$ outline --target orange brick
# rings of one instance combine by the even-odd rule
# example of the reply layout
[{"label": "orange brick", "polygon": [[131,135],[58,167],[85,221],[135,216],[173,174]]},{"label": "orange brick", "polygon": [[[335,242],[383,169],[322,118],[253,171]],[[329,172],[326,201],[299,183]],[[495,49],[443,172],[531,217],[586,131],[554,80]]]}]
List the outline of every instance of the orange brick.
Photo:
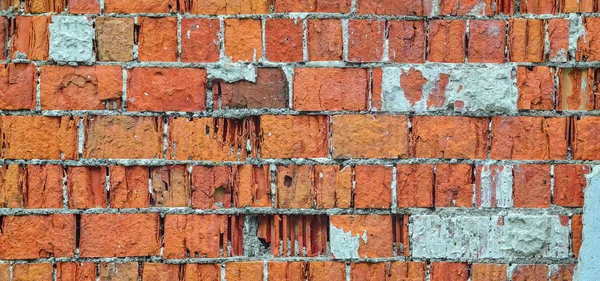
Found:
[{"label": "orange brick", "polygon": [[[349,233],[355,237],[357,236],[362,237],[366,232],[367,237],[359,239],[359,244],[358,253],[359,257],[364,258],[391,257],[393,252],[392,243],[392,222],[390,216],[382,215],[334,215],[330,217],[330,229],[335,228],[339,230],[343,229],[344,233]],[[331,243],[335,243],[337,237],[331,237]],[[335,251],[333,254],[335,258],[348,258],[346,257],[335,257]]]},{"label": "orange brick", "polygon": [[426,35],[425,21],[407,21],[403,20],[397,21],[389,21],[389,57],[390,61],[402,63],[425,63]]},{"label": "orange brick", "polygon": [[313,166],[305,165],[298,166],[296,165],[291,165],[289,166],[278,166],[276,179],[277,195],[276,206],[279,208],[313,208],[314,202],[315,176]]},{"label": "orange brick", "polygon": [[426,0],[403,1],[389,0],[380,0],[376,1],[368,0],[357,0],[357,13],[362,14],[391,15],[401,15],[418,16],[429,15],[431,12],[431,4]]},{"label": "orange brick", "polygon": [[[159,219],[158,213],[148,213],[146,214],[85,214],[81,215],[81,225],[80,229],[81,235],[79,248],[81,257],[116,257],[139,256],[152,256],[160,254]],[[120,235],[113,235],[116,233]]]},{"label": "orange brick", "polygon": [[67,0],[25,0],[25,11],[28,13],[45,13],[50,12],[61,13],[65,9]]},{"label": "orange brick", "polygon": [[7,216],[3,217],[2,226],[2,231],[0,234],[0,259],[32,259],[54,257],[69,257],[73,256],[75,249],[75,217],[72,215],[29,215],[27,216]]},{"label": "orange brick", "polygon": [[260,20],[248,19],[227,19],[225,22],[225,55],[234,62],[242,61],[243,62],[247,62],[258,61],[262,56],[262,52],[263,48],[262,43],[262,28]]},{"label": "orange brick", "polygon": [[549,56],[549,60],[555,62],[565,62],[569,60],[569,19],[550,19],[548,22],[548,35],[550,43]]},{"label": "orange brick", "polygon": [[271,18],[266,20],[265,27],[266,57],[269,61],[276,62],[297,62],[303,60],[303,24],[301,19],[275,19]]},{"label": "orange brick", "polygon": [[146,208],[150,206],[149,188],[148,187],[149,172],[147,167],[134,166],[130,167],[120,166],[111,166],[109,171],[110,175],[110,200],[111,208]]},{"label": "orange brick", "polygon": [[226,272],[226,281],[263,281],[263,261],[252,261],[250,262],[230,262],[225,264]]},{"label": "orange brick", "polygon": [[557,111],[578,110],[593,110],[594,108],[595,98],[593,86],[595,81],[594,74],[594,69],[587,69],[585,68],[581,69],[561,68],[558,70],[559,84],[557,98]]},{"label": "orange brick", "polygon": [[260,146],[262,158],[320,158],[327,157],[328,153],[329,118],[325,116],[272,116],[264,115],[260,117],[260,123],[262,135]]},{"label": "orange brick", "polygon": [[430,45],[428,49],[428,60],[433,62],[461,63],[465,61],[466,37],[465,38],[466,28],[466,22],[459,20],[431,20],[429,28],[429,36],[428,41]]},{"label": "orange brick", "polygon": [[512,272],[512,279],[510,280],[517,281],[540,280],[547,280],[548,276],[548,266],[539,264],[537,265],[516,265]]},{"label": "orange brick", "polygon": [[416,164],[414,165],[397,165],[397,205],[402,208],[413,207],[433,207],[434,175],[434,165]]},{"label": "orange brick", "polygon": [[22,208],[24,204],[24,199],[23,188],[22,183],[25,176],[24,168],[18,165],[8,165],[0,167],[0,208]]},{"label": "orange brick", "polygon": [[237,0],[215,1],[193,0],[179,0],[180,12],[184,13],[216,15],[227,14],[231,15],[236,14],[268,14],[270,10],[270,1],[266,0]]},{"label": "orange brick", "polygon": [[136,158],[145,158],[150,159],[163,157],[163,123],[161,118],[147,117],[113,116],[91,116],[86,119],[85,145],[83,153],[85,158],[119,158],[123,159]]},{"label": "orange brick", "polygon": [[562,264],[558,265],[550,265],[550,281],[559,281],[572,280],[575,270],[576,265],[572,264]]},{"label": "orange brick", "polygon": [[236,179],[237,175],[237,167],[227,166],[194,166],[192,171],[191,192],[191,203],[193,208],[204,209],[231,208],[233,200],[232,195],[237,183]]},{"label": "orange brick", "polygon": [[569,13],[590,12],[594,12],[594,6],[598,4],[595,1],[591,0],[562,0],[561,3],[560,9],[562,13]]},{"label": "orange brick", "polygon": [[176,165],[172,166],[163,166],[151,168],[152,188],[152,197],[154,206],[165,207],[186,207],[190,206],[190,192],[190,176],[187,171],[187,167],[183,165]]},{"label": "orange brick", "polygon": [[99,273],[101,281],[131,281],[138,280],[139,272],[138,263],[134,262],[112,263],[107,263],[103,262],[98,265],[100,269]]},{"label": "orange brick", "polygon": [[67,167],[67,187],[69,208],[74,209],[103,208],[107,208],[106,180],[107,174],[106,167],[74,167]]},{"label": "orange brick", "polygon": [[584,190],[587,184],[587,181],[585,175],[591,171],[589,166],[581,165],[554,165],[554,176],[553,203],[561,206],[570,207],[583,207],[584,203]]},{"label": "orange brick", "polygon": [[364,115],[337,115],[333,117],[332,141],[333,157],[336,158],[406,158],[409,152],[408,119],[404,116]]},{"label": "orange brick", "polygon": [[600,18],[594,18],[589,17],[581,19],[585,30],[585,36],[580,36],[577,43],[576,60],[581,61],[600,61]]},{"label": "orange brick", "polygon": [[267,263],[268,269],[268,276],[269,280],[295,281],[305,281],[307,273],[307,262],[277,262],[271,261]]},{"label": "orange brick", "polygon": [[307,37],[308,59],[311,61],[318,61],[341,60],[343,59],[342,54],[343,45],[342,34],[342,24],[341,20],[331,19],[307,19]]},{"label": "orange brick", "polygon": [[390,280],[422,281],[426,281],[427,268],[427,264],[424,262],[390,262]]},{"label": "orange brick", "polygon": [[545,20],[514,18],[509,20],[509,59],[513,62],[543,62],[544,58]]},{"label": "orange brick", "polygon": [[72,262],[62,262],[56,264],[56,281],[96,281],[96,264],[89,262],[82,263]]},{"label": "orange brick", "polygon": [[544,66],[536,66],[531,68],[520,66],[517,69],[518,102],[517,103],[518,109],[531,110],[553,110],[555,107],[554,103],[555,95],[554,69]]},{"label": "orange brick", "polygon": [[567,151],[567,118],[521,117],[492,117],[492,132],[491,155],[491,159],[514,159],[523,160],[527,159],[536,160],[565,159]]},{"label": "orange brick", "polygon": [[323,276],[327,276],[327,279],[331,281],[346,281],[346,264],[341,262],[309,262],[308,267],[309,271],[308,276],[308,281],[317,281],[322,280]]},{"label": "orange brick", "polygon": [[350,263],[351,271],[351,280],[360,280],[369,281],[386,280],[387,278],[387,272],[386,263]]},{"label": "orange brick", "polygon": [[470,208],[473,204],[473,169],[472,165],[464,164],[436,164],[435,191],[435,207],[465,207]]},{"label": "orange brick", "polygon": [[59,165],[45,165],[41,166],[35,165],[20,166],[16,165],[8,165],[0,169],[0,206],[11,208],[42,209],[63,208],[63,168]]},{"label": "orange brick", "polygon": [[177,19],[173,17],[163,18],[159,18],[141,17],[139,20],[139,37],[138,41],[139,51],[139,61],[177,61],[178,54],[177,23]]},{"label": "orange brick", "polygon": [[133,2],[128,0],[105,0],[104,5],[104,13],[122,13],[126,14],[131,13],[168,13],[175,10],[177,6],[177,0],[141,0]]},{"label": "orange brick", "polygon": [[384,41],[387,27],[385,21],[375,20],[350,20],[348,23],[348,31],[349,35],[348,42],[348,60],[351,62],[376,62],[381,61],[383,57]]},{"label": "orange brick", "polygon": [[469,31],[469,43],[468,58],[469,62],[505,63],[506,33],[506,22],[499,20],[475,20],[470,22]]},{"label": "orange brick", "polygon": [[3,156],[6,159],[77,159],[77,130],[79,118],[66,116],[62,117],[22,116],[2,116],[0,120],[2,139],[2,145],[5,149]]},{"label": "orange brick", "polygon": [[40,73],[41,105],[42,109],[47,110],[87,110],[120,109],[123,86],[123,74],[120,66],[78,66],[80,67],[46,65],[41,67]]},{"label": "orange brick", "polygon": [[488,122],[487,118],[454,117],[442,116],[418,116],[413,118],[412,123],[412,129],[411,142],[414,156],[418,158],[475,158],[482,159],[487,157]]},{"label": "orange brick", "polygon": [[336,13],[346,13],[350,11],[351,1],[349,0],[309,0],[305,1],[285,0],[278,0],[274,2],[274,10],[276,13],[287,12],[313,12]]},{"label": "orange brick", "polygon": [[5,110],[30,110],[35,109],[35,103],[37,76],[37,69],[35,64],[11,64],[13,63],[0,66],[0,109]]},{"label": "orange brick", "polygon": [[593,160],[600,159],[600,143],[597,141],[600,134],[599,125],[600,127],[600,118],[596,117],[582,117],[574,119],[574,127],[572,147],[573,151],[573,158],[577,160]]},{"label": "orange brick", "polygon": [[507,12],[512,14],[512,10],[506,11],[502,11],[503,5],[495,3],[498,0],[486,0],[482,1],[476,0],[442,0],[440,4],[440,11],[441,15],[462,16],[470,15],[481,16],[492,15],[496,12]]},{"label": "orange brick", "polygon": [[367,69],[359,68],[295,68],[294,82],[293,109],[297,110],[308,111],[335,110],[355,110],[353,111],[365,110],[367,106],[369,91],[369,75]]},{"label": "orange brick", "polygon": [[26,58],[30,60],[47,60],[49,53],[49,32],[48,27],[52,18],[48,16],[35,16],[31,17],[21,16],[16,16],[13,20],[11,29],[12,31],[12,37],[11,58]]},{"label": "orange brick", "polygon": [[506,275],[507,271],[507,266],[500,264],[471,264],[471,281],[509,281]]},{"label": "orange brick", "polygon": [[572,236],[571,234],[572,242],[572,250],[575,258],[578,258],[579,256],[580,249],[582,244],[582,238],[583,220],[582,215],[574,215],[573,214],[571,223],[572,225]]},{"label": "orange brick", "polygon": [[520,8],[520,12],[527,14],[527,13],[532,14],[554,14],[558,13],[559,8],[560,4],[558,0],[526,0],[521,3]]},{"label": "orange brick", "polygon": [[221,268],[220,264],[184,264],[184,281],[221,281]]},{"label": "orange brick", "polygon": [[231,83],[225,81],[217,80],[212,80],[213,91],[214,109],[251,108],[287,108],[289,104],[289,92],[288,81],[284,72],[281,68],[256,68],[256,82],[244,81],[244,80]]},{"label": "orange brick", "polygon": [[240,165],[238,169],[236,178],[237,184],[234,196],[234,205],[239,208],[246,207],[271,207],[271,197],[270,174],[270,167],[267,165],[260,166],[246,165]]},{"label": "orange brick", "polygon": [[181,21],[181,61],[186,62],[215,62],[219,61],[221,48],[219,38],[220,24],[218,19],[190,18],[183,18]]},{"label": "orange brick", "polygon": [[392,195],[391,191],[392,173],[392,167],[374,166],[360,165],[355,167],[355,178],[356,182],[354,192],[354,208],[390,208],[391,206]]},{"label": "orange brick", "polygon": [[550,207],[550,183],[550,165],[530,165],[525,164],[515,166],[513,170],[514,176],[513,194],[514,198],[514,206],[517,208],[546,208]]},{"label": "orange brick", "polygon": [[183,265],[179,264],[150,263],[143,263],[143,269],[142,280],[147,281],[172,281],[183,280],[184,275],[184,271],[182,269]]},{"label": "orange brick", "polygon": [[50,263],[35,263],[33,264],[17,264],[13,265],[13,276],[12,280],[17,281],[53,281],[53,265]]},{"label": "orange brick", "polygon": [[469,268],[467,263],[445,262],[432,262],[430,268],[430,277],[431,281],[467,281],[469,278]]},{"label": "orange brick", "polygon": [[129,61],[133,60],[134,28],[134,18],[122,18],[98,17],[95,22],[96,30],[96,37],[97,59],[100,61]]},{"label": "orange brick", "polygon": [[350,208],[352,199],[353,173],[353,169],[350,167],[330,166],[313,166],[315,185],[315,199],[317,208]]},{"label": "orange brick", "polygon": [[72,14],[99,14],[100,12],[100,4],[99,0],[68,0],[69,9],[69,13]]}]

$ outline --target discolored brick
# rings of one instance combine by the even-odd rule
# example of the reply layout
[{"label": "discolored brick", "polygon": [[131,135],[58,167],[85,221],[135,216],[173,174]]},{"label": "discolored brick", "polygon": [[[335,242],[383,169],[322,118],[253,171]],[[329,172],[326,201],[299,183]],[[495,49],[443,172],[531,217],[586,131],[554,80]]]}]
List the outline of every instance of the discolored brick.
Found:
[{"label": "discolored brick", "polygon": [[570,207],[584,207],[584,190],[587,185],[586,175],[591,171],[589,166],[583,165],[554,165],[554,174],[553,203],[561,206]]},{"label": "discolored brick", "polygon": [[60,13],[64,10],[66,6],[67,0],[25,0],[25,11],[29,13],[44,13],[51,12]]},{"label": "discolored brick", "polygon": [[244,81],[240,81],[229,83],[225,81],[213,80],[213,103],[215,108],[223,109],[238,108],[284,108],[288,107],[289,99],[289,93],[288,82],[284,72],[281,68],[256,68],[256,82]]},{"label": "discolored brick", "polygon": [[306,262],[278,262],[272,261],[267,263],[268,271],[268,278],[271,280],[299,281],[306,281],[307,270],[308,270]]},{"label": "discolored brick", "polygon": [[550,61],[555,62],[565,62],[569,60],[569,26],[570,24],[568,19],[550,19],[548,22],[548,35],[550,43],[548,57]]},{"label": "discolored brick", "polygon": [[557,110],[561,111],[578,110],[593,110],[595,106],[595,96],[593,86],[595,79],[594,75],[595,73],[593,69],[581,68],[560,68],[557,75],[559,78],[559,84],[557,98]]},{"label": "discolored brick", "polygon": [[134,262],[117,262],[111,263],[103,262],[99,264],[99,280],[104,281],[135,281],[139,279],[138,263]]},{"label": "discolored brick", "polygon": [[184,264],[184,280],[189,281],[221,281],[221,264]]},{"label": "discolored brick", "polygon": [[263,48],[262,43],[262,28],[260,20],[248,19],[227,19],[225,22],[225,33],[224,37],[225,43],[225,54],[231,61],[236,62],[240,61],[247,62],[258,61],[262,56],[262,52]]},{"label": "discolored brick", "polygon": [[134,28],[134,18],[124,18],[98,17],[95,22],[96,28],[96,37],[97,59],[100,61],[129,61],[133,60]]},{"label": "discolored brick", "polygon": [[226,263],[225,267],[226,273],[225,279],[229,281],[263,281],[263,261],[252,261],[250,262],[232,262]]},{"label": "discolored brick", "polygon": [[[393,251],[391,242],[392,240],[392,224],[390,216],[382,215],[335,215],[330,217],[330,236],[331,250],[334,258],[363,258],[368,257],[372,258],[379,257],[390,257]],[[356,237],[352,245],[353,249],[357,249],[357,251],[352,250],[347,252],[345,247],[349,247],[342,241]]]},{"label": "discolored brick", "polygon": [[546,280],[548,276],[548,265],[537,264],[535,265],[515,265],[512,271],[512,279],[510,280],[516,281],[539,280]]},{"label": "discolored brick", "polygon": [[471,281],[508,281],[506,274],[507,270],[507,266],[500,264],[486,264],[480,263],[482,264],[471,264]]}]

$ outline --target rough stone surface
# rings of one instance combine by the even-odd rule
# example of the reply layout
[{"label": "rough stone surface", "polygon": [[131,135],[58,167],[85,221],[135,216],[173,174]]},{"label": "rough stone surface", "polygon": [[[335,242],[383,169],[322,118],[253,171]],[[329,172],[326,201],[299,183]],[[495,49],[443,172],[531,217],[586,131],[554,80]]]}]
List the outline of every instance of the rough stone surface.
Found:
[{"label": "rough stone surface", "polygon": [[133,58],[134,30],[134,20],[129,18],[120,18],[100,17],[96,19],[96,31],[97,57],[99,61],[131,61]]},{"label": "rough stone surface", "polygon": [[96,59],[93,50],[94,30],[92,24],[88,18],[84,16],[53,16],[52,22],[49,26],[50,40],[49,59],[59,62],[92,62]]}]

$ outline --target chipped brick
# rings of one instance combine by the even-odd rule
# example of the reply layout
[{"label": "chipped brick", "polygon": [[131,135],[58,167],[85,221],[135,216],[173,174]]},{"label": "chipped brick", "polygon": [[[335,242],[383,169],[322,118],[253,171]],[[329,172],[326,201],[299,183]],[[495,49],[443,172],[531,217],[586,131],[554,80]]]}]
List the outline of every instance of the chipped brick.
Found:
[{"label": "chipped brick", "polygon": [[190,18],[183,18],[181,21],[181,61],[186,62],[216,62],[219,60],[221,48],[219,38],[220,24],[218,19],[206,19],[200,18],[196,19]]},{"label": "chipped brick", "polygon": [[555,106],[554,105],[555,94],[554,69],[546,66],[536,66],[532,68],[520,66],[517,69],[517,84],[519,97],[517,103],[518,109],[529,110],[553,110]]},{"label": "chipped brick", "polygon": [[93,167],[89,166],[75,167],[67,167],[67,188],[69,203],[69,208],[76,209],[103,208],[107,208],[106,182],[107,172],[105,167]]},{"label": "chipped brick", "polygon": [[256,68],[256,82],[244,81],[239,81],[231,83],[218,80],[213,81],[213,95],[215,108],[222,109],[253,108],[284,108],[288,107],[289,99],[289,93],[288,82],[284,72],[281,68]]},{"label": "chipped brick", "polygon": [[513,159],[524,160],[529,159],[534,160],[565,159],[567,151],[567,118],[521,117],[500,117],[492,117],[491,159]]},{"label": "chipped brick", "polygon": [[190,204],[190,176],[187,171],[187,167],[183,165],[175,165],[173,166],[164,166],[151,168],[152,188],[152,197],[154,206],[165,207],[188,207]]},{"label": "chipped brick", "polygon": [[127,166],[111,166],[109,171],[110,175],[110,200],[111,208],[145,208],[149,207],[150,201],[148,184],[149,175],[148,168],[139,166],[125,167]]}]

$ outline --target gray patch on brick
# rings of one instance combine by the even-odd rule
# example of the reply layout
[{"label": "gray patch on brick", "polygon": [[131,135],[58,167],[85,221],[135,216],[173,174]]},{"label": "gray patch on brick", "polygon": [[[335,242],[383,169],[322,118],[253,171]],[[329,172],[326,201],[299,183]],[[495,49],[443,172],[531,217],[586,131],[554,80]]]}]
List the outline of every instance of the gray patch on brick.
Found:
[{"label": "gray patch on brick", "polygon": [[[480,178],[481,186],[481,207],[486,208],[497,207],[504,208],[513,207],[513,200],[512,196],[513,188],[512,166],[503,166],[503,169],[497,166],[492,166],[486,165],[482,167]],[[495,186],[495,205],[492,207],[492,197],[494,190]],[[495,178],[492,177],[492,169],[494,169]]]},{"label": "gray patch on brick", "polygon": [[497,216],[472,216],[444,217],[433,215],[418,215],[413,217],[412,231],[411,236],[413,258],[443,258],[458,259],[465,258],[469,259],[502,258],[506,259],[519,258],[567,258],[569,254],[569,227],[562,225],[559,216],[539,215],[541,216],[509,215],[505,217]]},{"label": "gray patch on brick", "polygon": [[330,242],[331,252],[335,258],[360,258],[358,251],[360,244],[360,240],[361,238],[366,244],[367,240],[367,235],[366,230],[362,236],[357,234],[354,237],[350,231],[345,232],[343,228],[338,228],[330,223]]},{"label": "gray patch on brick", "polygon": [[50,59],[59,62],[93,62],[95,58],[93,49],[94,29],[91,23],[86,16],[52,16],[52,22],[49,26],[50,38],[50,46],[49,53]]},{"label": "gray patch on brick", "polygon": [[579,39],[582,35],[585,43],[587,41],[585,29],[583,25],[582,17],[580,17],[576,14],[570,14],[569,19],[569,53],[574,60],[577,48],[577,43]]},{"label": "gray patch on brick", "polygon": [[592,166],[592,172],[586,175],[587,185],[584,191],[585,195],[584,203],[582,243],[579,254],[578,264],[576,268],[573,280],[580,281],[589,281],[596,280],[600,271],[600,253],[598,250],[600,247],[600,239],[598,239],[598,233],[600,233],[600,166]]},{"label": "gray patch on brick", "polygon": [[469,15],[478,16],[485,16],[485,11],[486,5],[482,0],[478,0],[480,1],[473,7],[469,13]]},{"label": "gray patch on brick", "polygon": [[251,257],[263,256],[271,251],[267,248],[266,248],[258,237],[258,233],[259,223],[258,219],[256,215],[247,215],[244,220],[243,233],[243,248],[244,256]]},{"label": "gray patch on brick", "polygon": [[256,69],[254,65],[250,64],[246,64],[226,63],[226,64],[211,66],[207,67],[207,75],[209,80],[215,79],[222,80],[228,83],[231,83],[239,81],[243,81],[256,82]]}]

